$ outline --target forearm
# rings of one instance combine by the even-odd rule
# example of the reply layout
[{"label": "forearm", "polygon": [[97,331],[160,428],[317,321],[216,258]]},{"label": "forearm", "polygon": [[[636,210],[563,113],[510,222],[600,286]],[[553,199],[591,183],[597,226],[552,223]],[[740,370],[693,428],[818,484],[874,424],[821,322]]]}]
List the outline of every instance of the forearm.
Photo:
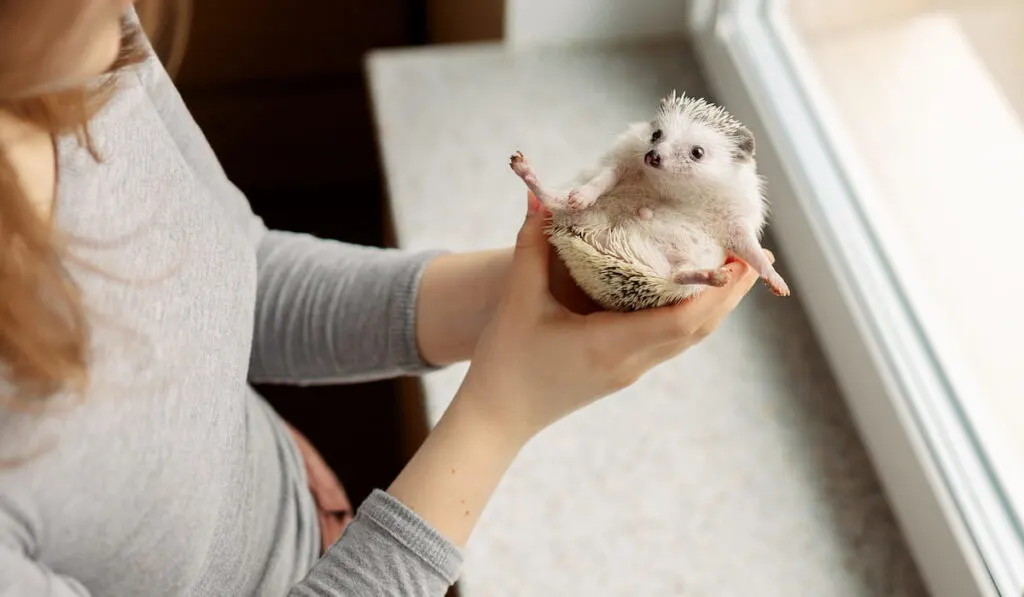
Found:
[{"label": "forearm", "polygon": [[352,597],[369,594],[393,596],[434,595],[440,597],[457,578],[462,562],[461,552],[493,492],[527,438],[509,433],[509,426],[500,427],[488,422],[494,420],[474,411],[474,404],[481,403],[464,388],[458,394],[445,414],[424,443],[385,493],[376,489],[360,507],[356,516],[337,543],[333,545],[302,582],[291,588],[290,597]]},{"label": "forearm", "polygon": [[424,270],[417,298],[416,333],[419,350],[424,360],[432,365],[441,366],[465,360],[470,357],[482,330],[490,320],[504,290],[512,253],[511,248],[483,251],[441,255],[432,260]]},{"label": "forearm", "polygon": [[486,419],[473,411],[472,398],[460,392],[431,434],[389,488],[387,492],[403,503],[454,544],[464,546],[498,484],[528,438],[509,433],[508,429],[489,424]]}]

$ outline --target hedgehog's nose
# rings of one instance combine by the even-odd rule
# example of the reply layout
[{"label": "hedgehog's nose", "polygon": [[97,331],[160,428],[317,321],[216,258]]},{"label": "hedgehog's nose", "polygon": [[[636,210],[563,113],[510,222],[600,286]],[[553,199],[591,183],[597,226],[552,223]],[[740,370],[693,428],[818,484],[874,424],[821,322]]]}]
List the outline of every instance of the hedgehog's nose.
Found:
[{"label": "hedgehog's nose", "polygon": [[660,167],[661,161],[661,155],[653,149],[645,154],[644,159],[646,165],[656,168]]}]

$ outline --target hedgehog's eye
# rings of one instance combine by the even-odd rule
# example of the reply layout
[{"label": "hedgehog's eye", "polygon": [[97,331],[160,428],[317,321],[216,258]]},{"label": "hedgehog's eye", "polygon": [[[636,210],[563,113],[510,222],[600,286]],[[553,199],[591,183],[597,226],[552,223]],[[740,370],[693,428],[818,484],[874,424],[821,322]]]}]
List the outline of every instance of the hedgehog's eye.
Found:
[{"label": "hedgehog's eye", "polygon": [[691,148],[690,155],[694,160],[699,161],[705,155],[705,150],[700,146],[694,146]]},{"label": "hedgehog's eye", "polygon": [[662,129],[658,129],[653,132],[651,139],[652,144],[653,143],[658,141],[662,138],[663,134]]}]

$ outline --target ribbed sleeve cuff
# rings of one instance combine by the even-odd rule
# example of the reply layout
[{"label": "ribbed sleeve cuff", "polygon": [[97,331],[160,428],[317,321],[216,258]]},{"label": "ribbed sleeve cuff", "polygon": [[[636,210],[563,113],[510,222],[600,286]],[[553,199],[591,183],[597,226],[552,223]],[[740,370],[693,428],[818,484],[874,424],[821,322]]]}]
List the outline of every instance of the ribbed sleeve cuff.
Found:
[{"label": "ribbed sleeve cuff", "polygon": [[360,507],[358,515],[371,521],[411,552],[415,554],[440,575],[451,585],[456,581],[460,573],[463,561],[463,556],[460,550],[415,513],[395,498],[384,491],[375,489]]},{"label": "ribbed sleeve cuff", "polygon": [[435,250],[417,253],[418,259],[410,260],[410,268],[405,278],[405,283],[399,286],[393,299],[389,321],[392,322],[389,332],[389,344],[399,350],[395,353],[402,355],[398,364],[400,369],[410,374],[421,374],[442,368],[424,361],[418,345],[416,331],[417,301],[423,275],[427,265],[436,257],[448,253],[444,251]]}]

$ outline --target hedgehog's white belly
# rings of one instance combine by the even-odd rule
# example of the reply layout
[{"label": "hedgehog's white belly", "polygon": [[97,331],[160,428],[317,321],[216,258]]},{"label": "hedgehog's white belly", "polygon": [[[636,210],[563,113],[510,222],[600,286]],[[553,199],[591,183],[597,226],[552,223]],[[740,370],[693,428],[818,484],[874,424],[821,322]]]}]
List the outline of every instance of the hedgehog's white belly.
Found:
[{"label": "hedgehog's white belly", "polygon": [[726,256],[724,249],[703,227],[684,215],[660,210],[655,211],[651,220],[643,220],[631,213],[618,213],[609,209],[594,209],[567,217],[565,222],[576,229],[599,250],[629,262],[648,266],[658,275],[668,277],[681,270],[716,269],[724,263]]},{"label": "hedgehog's white belly", "polygon": [[658,216],[657,213],[650,223],[643,222],[639,224],[648,228],[641,234],[650,238],[660,246],[671,262],[672,272],[711,269],[716,269],[722,266],[726,258],[725,250],[718,241],[707,232],[702,226],[696,225],[693,221],[681,216]]},{"label": "hedgehog's white belly", "polygon": [[[700,225],[698,219],[651,202],[645,194],[646,189],[619,186],[609,195],[604,195],[594,206],[579,212],[555,211],[551,228],[551,241],[579,287],[595,301],[606,308],[627,311],[675,303],[693,296],[705,289],[702,285],[682,285],[674,282],[674,274],[686,271],[717,269],[726,260],[726,252],[719,242]],[[648,218],[641,217],[639,209],[653,205],[653,216]]]}]

